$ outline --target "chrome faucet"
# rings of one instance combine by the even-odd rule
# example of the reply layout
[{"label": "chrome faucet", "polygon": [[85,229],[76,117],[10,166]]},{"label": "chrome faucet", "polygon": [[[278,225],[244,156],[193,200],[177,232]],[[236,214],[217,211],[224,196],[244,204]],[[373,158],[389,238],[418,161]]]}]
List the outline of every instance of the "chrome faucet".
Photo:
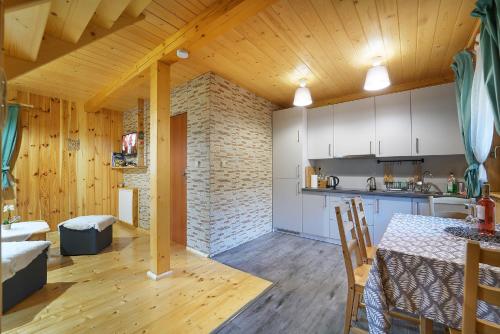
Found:
[{"label": "chrome faucet", "polygon": [[442,191],[438,186],[431,182],[425,182],[425,177],[427,176],[430,178],[434,177],[433,176],[431,172],[427,170],[422,173],[421,183],[419,184],[421,188],[421,192],[427,193],[430,192],[431,188],[433,187],[438,191],[436,192],[442,193]]}]

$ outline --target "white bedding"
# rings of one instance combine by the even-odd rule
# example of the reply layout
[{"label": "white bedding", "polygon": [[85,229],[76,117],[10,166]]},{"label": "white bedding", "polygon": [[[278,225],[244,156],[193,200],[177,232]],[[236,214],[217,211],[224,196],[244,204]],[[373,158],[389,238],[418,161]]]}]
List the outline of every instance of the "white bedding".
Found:
[{"label": "white bedding", "polygon": [[2,272],[2,283],[15,275],[15,273],[25,268],[39,255],[52,244],[48,241],[21,241],[17,242],[2,242],[1,248]]},{"label": "white bedding", "polygon": [[6,241],[24,241],[28,239],[35,233],[41,233],[50,231],[49,225],[44,221],[32,221],[28,222],[21,222],[12,224],[11,229],[9,230],[2,230],[1,240],[5,242]]},{"label": "white bedding", "polygon": [[63,222],[58,225],[59,228],[62,224],[66,228],[74,230],[86,230],[91,228],[95,228],[100,232],[109,226],[115,223],[115,217],[108,215],[90,215],[88,216],[81,216],[70,219]]}]

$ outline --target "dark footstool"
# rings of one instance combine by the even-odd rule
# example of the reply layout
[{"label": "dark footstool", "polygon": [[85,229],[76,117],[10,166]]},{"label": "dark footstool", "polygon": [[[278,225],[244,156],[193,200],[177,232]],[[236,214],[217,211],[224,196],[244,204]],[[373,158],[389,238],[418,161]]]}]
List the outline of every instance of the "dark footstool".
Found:
[{"label": "dark footstool", "polygon": [[2,283],[2,309],[4,313],[35,292],[43,288],[47,281],[47,255],[48,247],[40,254],[26,267],[16,272],[14,276],[8,279]]},{"label": "dark footstool", "polygon": [[97,254],[112,243],[112,224],[100,232],[96,228],[91,228],[84,230],[76,230],[65,228],[64,225],[59,226],[60,238],[60,251],[62,256],[87,255],[93,255]]}]

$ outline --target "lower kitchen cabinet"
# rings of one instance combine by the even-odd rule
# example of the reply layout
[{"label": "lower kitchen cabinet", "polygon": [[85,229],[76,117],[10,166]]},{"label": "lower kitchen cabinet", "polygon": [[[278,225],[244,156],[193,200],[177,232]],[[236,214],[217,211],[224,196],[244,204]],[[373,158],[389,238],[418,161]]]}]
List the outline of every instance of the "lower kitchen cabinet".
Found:
[{"label": "lower kitchen cabinet", "polygon": [[303,227],[302,232],[306,234],[328,238],[330,234],[330,228],[329,224],[330,214],[328,197],[328,194],[303,193],[302,198],[302,213],[303,217],[302,221]]},{"label": "lower kitchen cabinet", "polygon": [[376,246],[380,241],[389,224],[392,217],[395,213],[412,214],[413,210],[413,206],[411,198],[382,197],[378,197],[375,199],[374,216],[374,227],[373,242]]},{"label": "lower kitchen cabinet", "polygon": [[273,228],[302,233],[302,195],[300,185],[300,181],[296,179],[274,179],[273,184]]}]

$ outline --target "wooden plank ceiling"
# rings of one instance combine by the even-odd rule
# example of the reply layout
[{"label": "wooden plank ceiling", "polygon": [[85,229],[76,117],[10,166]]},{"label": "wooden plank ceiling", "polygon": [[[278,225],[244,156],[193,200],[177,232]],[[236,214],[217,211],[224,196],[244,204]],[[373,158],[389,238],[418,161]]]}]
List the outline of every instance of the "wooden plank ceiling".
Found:
[{"label": "wooden plank ceiling", "polygon": [[[188,60],[179,61],[172,66],[172,86],[179,85],[207,71],[213,71],[282,106],[289,106],[299,79],[306,76],[315,101],[361,93],[366,71],[370,66],[374,56],[381,56],[385,59],[393,85],[405,84],[433,80],[451,80],[450,64],[454,53],[465,47],[476,26],[476,20],[470,17],[475,0],[281,0],[236,28],[221,36],[204,48],[192,54]],[[215,0],[153,0],[144,11],[145,19],[9,82],[13,87],[75,99],[87,100],[109,84],[147,53],[209,6]],[[134,107],[138,97],[147,98],[149,87],[148,73],[143,73],[114,94],[106,103],[106,107],[121,110]],[[70,9],[65,9],[66,23],[48,21],[47,26],[49,33],[72,38],[83,25],[72,17]],[[109,22],[117,17],[98,15],[100,8],[109,8],[98,0],[93,0],[85,7],[87,15],[92,2],[97,11],[91,21]],[[58,0],[52,0],[51,15],[57,6]],[[65,27],[74,21],[75,27]]]}]

